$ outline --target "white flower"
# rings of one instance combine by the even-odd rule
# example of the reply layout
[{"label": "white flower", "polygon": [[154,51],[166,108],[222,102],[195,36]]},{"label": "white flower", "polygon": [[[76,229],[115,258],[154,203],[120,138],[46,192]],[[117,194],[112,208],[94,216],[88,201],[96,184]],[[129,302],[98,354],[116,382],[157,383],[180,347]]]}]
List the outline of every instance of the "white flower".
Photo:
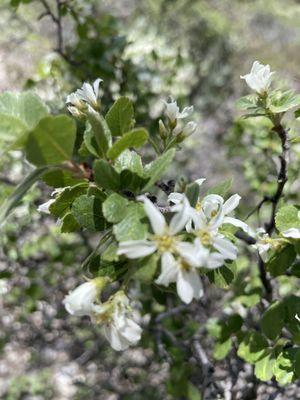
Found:
[{"label": "white flower", "polygon": [[50,214],[50,212],[49,207],[50,209],[51,204],[55,202],[55,199],[52,199],[48,200],[48,201],[44,203],[39,205],[37,209],[37,211],[42,213],[49,214]]},{"label": "white flower", "polygon": [[99,78],[94,81],[93,85],[90,84],[85,82],[82,87],[81,89],[76,89],[78,90],[74,93],[78,96],[79,99],[84,101],[90,105],[91,107],[95,108],[99,107],[98,106],[99,86],[102,81],[103,83],[103,80]]},{"label": "white flower", "polygon": [[287,238],[298,239],[300,239],[300,229],[298,228],[291,228],[287,230],[283,232],[282,231],[282,235]]},{"label": "white flower", "polygon": [[104,328],[104,334],[107,339],[114,350],[119,351],[127,349],[130,345],[134,345],[140,340],[142,331],[141,327],[132,319],[132,313],[129,304],[129,300],[123,291],[119,291],[109,299],[106,303],[96,306],[94,317],[97,322],[103,324]]},{"label": "white flower", "polygon": [[143,201],[145,211],[149,219],[154,235],[151,235],[150,240],[146,239],[121,242],[119,245],[118,254],[121,255],[125,255],[129,258],[135,259],[147,256],[158,250],[161,255],[167,252],[171,253],[178,252],[178,245],[180,241],[176,234],[183,229],[189,217],[188,211],[190,206],[186,197],[183,201],[184,204],[180,211],[173,216],[168,227],[163,215],[148,198],[142,195],[139,199]]},{"label": "white flower", "polygon": [[192,301],[193,298],[198,299],[203,296],[203,288],[202,283],[196,269],[198,266],[196,255],[192,253],[196,250],[191,243],[180,243],[183,245],[181,249],[182,257],[175,258],[170,252],[163,253],[161,262],[162,268],[161,273],[155,282],[161,285],[168,286],[171,282],[176,282],[177,292],[182,301],[188,304]]},{"label": "white flower", "polygon": [[177,102],[174,100],[172,98],[170,102],[166,102],[164,101],[166,108],[165,112],[170,121],[173,123],[178,119],[182,119],[188,117],[193,111],[193,106],[187,107],[186,107],[180,112],[178,105],[177,107]]},{"label": "white flower", "polygon": [[[196,204],[195,208],[190,207],[190,219],[187,225],[187,230],[190,231],[192,230],[191,223],[200,215],[208,221],[215,222],[213,221],[218,221],[218,227],[225,223],[230,224],[242,229],[248,234],[252,234],[251,230],[247,224],[233,217],[229,216],[238,205],[241,198],[238,194],[233,195],[225,202],[222,196],[211,194],[206,196],[202,200],[199,198]],[[182,196],[185,196],[181,193],[171,193],[167,199],[176,205],[171,208],[174,210],[182,208]],[[201,186],[205,179],[202,178],[195,181]]]},{"label": "white flower", "polygon": [[270,66],[261,64],[257,61],[255,61],[252,66],[250,73],[240,77],[240,78],[245,80],[248,86],[259,94],[264,94],[269,88],[271,83],[271,79],[274,73],[270,71]]},{"label": "white flower", "polygon": [[197,124],[193,121],[191,121],[187,123],[183,129],[182,134],[186,137],[187,137],[194,133],[197,127]]},{"label": "white flower", "polygon": [[70,113],[76,117],[81,117],[85,114],[83,112],[86,108],[86,106],[90,106],[94,109],[98,109],[99,105],[98,103],[99,91],[99,85],[103,81],[99,78],[94,81],[93,85],[85,82],[80,89],[78,89],[73,93],[67,96],[66,102]]},{"label": "white flower", "polygon": [[265,228],[258,228],[256,232],[257,241],[256,242],[252,247],[257,250],[261,258],[264,262],[268,262],[269,254],[268,256],[269,251],[272,247],[271,244],[271,240],[269,236],[264,229]]},{"label": "white flower", "polygon": [[104,277],[100,277],[84,283],[79,286],[74,290],[67,295],[63,301],[66,309],[71,315],[80,316],[87,315],[91,315],[95,310],[97,306],[95,303],[99,295],[101,290],[105,285],[108,281],[108,279]]}]

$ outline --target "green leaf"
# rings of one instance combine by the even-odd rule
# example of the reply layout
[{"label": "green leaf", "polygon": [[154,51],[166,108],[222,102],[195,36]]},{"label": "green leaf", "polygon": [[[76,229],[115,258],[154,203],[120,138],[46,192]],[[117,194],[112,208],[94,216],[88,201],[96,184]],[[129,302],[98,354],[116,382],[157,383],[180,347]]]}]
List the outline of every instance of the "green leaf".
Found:
[{"label": "green leaf", "polygon": [[57,116],[49,116],[42,119],[38,124],[35,129],[30,132],[26,147],[26,156],[29,162],[37,166],[52,165],[58,164],[71,159],[75,142],[76,134],[76,125],[72,118],[65,115],[61,115]]},{"label": "green leaf", "polygon": [[102,153],[98,146],[93,130],[90,124],[88,122],[83,136],[83,142],[85,146],[85,147],[88,151],[88,152],[96,157],[102,157]]},{"label": "green leaf", "polygon": [[186,186],[185,193],[192,207],[195,207],[198,201],[199,197],[200,189],[199,185],[195,182],[190,184],[189,184]]},{"label": "green leaf", "polygon": [[52,170],[45,173],[42,178],[45,183],[49,186],[56,188],[63,188],[67,186],[72,186],[85,181],[73,177],[73,173],[69,171],[61,170],[63,169],[53,168]]},{"label": "green leaf", "polygon": [[253,111],[257,109],[257,105],[258,97],[257,95],[248,95],[243,97],[242,97],[236,101],[235,106],[240,110],[251,110]]},{"label": "green leaf", "polygon": [[214,186],[208,190],[206,194],[215,194],[219,195],[223,197],[229,192],[232,186],[233,180],[233,178],[230,178],[220,183],[215,186]]},{"label": "green leaf", "polygon": [[190,400],[202,400],[202,396],[200,392],[195,385],[190,382],[188,382],[187,387],[187,399]]},{"label": "green leaf", "polygon": [[116,242],[113,242],[107,247],[101,255],[101,260],[104,262],[113,262],[118,261],[119,258],[117,254],[118,246]]},{"label": "green leaf", "polygon": [[276,361],[273,354],[271,353],[270,353],[256,362],[254,372],[256,377],[261,380],[264,381],[268,381],[272,379],[273,375],[273,369]]},{"label": "green leaf", "polygon": [[127,210],[128,200],[121,196],[116,193],[115,193],[111,195],[104,201],[104,202],[102,206],[103,214],[105,218],[108,222],[114,223],[118,223],[119,222],[125,217]]},{"label": "green leaf", "polygon": [[269,307],[264,313],[261,320],[261,325],[262,331],[269,339],[274,340],[279,336],[284,325],[285,311],[284,307],[282,303],[277,301],[272,304]]},{"label": "green leaf", "polygon": [[284,275],[289,267],[291,266],[294,261],[296,257],[296,253],[293,245],[288,245],[284,247],[280,250],[281,251],[276,252],[267,263],[266,266],[267,269],[273,277],[278,277],[276,276]]},{"label": "green leaf", "polygon": [[277,229],[281,232],[283,232],[291,228],[299,228],[300,230],[300,219],[298,216],[299,212],[298,208],[292,205],[287,205],[289,206],[284,206],[280,208],[276,214],[275,220],[276,226]]},{"label": "green leaf", "polygon": [[142,205],[137,203],[131,203],[126,210],[126,215],[124,219],[116,225],[114,225],[113,230],[117,240],[121,242],[129,240],[134,240],[145,239],[147,232],[147,223],[144,221],[142,221],[145,217],[144,209]]},{"label": "green leaf", "polygon": [[285,315],[285,326],[290,332],[293,336],[293,340],[295,344],[300,344],[300,324],[296,317],[297,314],[299,317],[300,303],[300,297],[293,295],[290,296],[284,299]]},{"label": "green leaf", "polygon": [[51,214],[58,218],[62,218],[68,213],[71,211],[71,207],[75,199],[81,195],[86,193],[88,187],[87,183],[82,183],[74,186],[70,188],[65,188],[63,192],[62,192],[55,198],[55,202],[50,205],[49,210]]},{"label": "green leaf", "polygon": [[293,90],[289,90],[284,92],[278,91],[277,91],[271,96],[270,97],[271,104],[270,106],[270,110],[274,113],[280,113],[285,112],[291,109],[300,105],[300,95],[295,94]]},{"label": "green leaf", "polygon": [[142,146],[148,139],[148,132],[143,128],[136,128],[126,133],[118,140],[112,145],[112,147],[108,150],[107,155],[110,159],[114,160],[125,150],[132,147],[136,148]]},{"label": "green leaf", "polygon": [[110,130],[105,120],[102,116],[95,112],[92,112],[88,113],[88,120],[91,126],[94,137],[97,144],[97,153],[104,157],[108,149],[111,145],[112,141],[111,134]]},{"label": "green leaf", "polygon": [[79,228],[79,224],[71,213],[67,213],[64,217],[62,221],[62,223],[60,229],[62,233],[68,233],[77,231]]},{"label": "green leaf", "polygon": [[300,352],[299,348],[290,348],[282,351],[277,358],[274,365],[273,370],[276,379],[280,385],[286,385],[291,383],[295,381],[299,376],[299,372],[298,367]]},{"label": "green leaf", "polygon": [[145,166],[145,177],[149,178],[149,182],[146,185],[143,190],[145,192],[149,190],[161,177],[166,170],[170,165],[172,162],[175,155],[176,150],[175,149],[171,149],[162,155],[158,157],[151,163]]},{"label": "green leaf", "polygon": [[232,339],[230,338],[223,342],[217,342],[214,347],[213,355],[216,360],[223,360],[229,353],[232,348]]},{"label": "green leaf", "polygon": [[144,171],[141,158],[135,151],[131,151],[127,149],[115,160],[115,162],[114,166],[117,172],[120,173],[124,170],[129,170],[134,173],[142,177],[144,176]]},{"label": "green leaf", "polygon": [[238,356],[245,360],[247,362],[251,363],[255,363],[262,358],[266,356],[267,353],[268,343],[265,337],[258,332],[254,331],[249,331],[245,336],[241,342],[238,348],[238,353],[237,351]]},{"label": "green leaf", "polygon": [[126,97],[122,97],[115,101],[115,102],[106,115],[105,119],[111,131],[113,136],[121,136],[132,128],[134,124],[134,112],[132,103],[130,99]]},{"label": "green leaf", "polygon": [[17,206],[22,198],[35,182],[39,180],[42,175],[48,170],[48,167],[41,167],[43,168],[38,168],[34,170],[18,185],[14,191],[2,205],[1,203],[0,212],[0,224],[2,224],[8,216],[13,209]]},{"label": "green leaf", "polygon": [[40,120],[48,114],[48,111],[46,107],[37,95],[29,92],[19,93],[6,92],[1,94],[0,95],[0,143],[2,147],[5,144],[10,146],[10,148],[19,148],[23,146],[27,138],[28,132],[34,128]]},{"label": "green leaf", "polygon": [[105,189],[112,190],[118,190],[120,187],[120,177],[118,173],[116,171],[111,164],[104,160],[96,160],[94,164],[94,168],[95,182],[101,187]]},{"label": "green leaf", "polygon": [[80,226],[92,232],[104,230],[105,225],[101,207],[102,205],[100,200],[94,196],[82,195],[74,200],[72,207],[72,213],[74,217]]},{"label": "green leaf", "polygon": [[208,277],[210,282],[221,288],[227,288],[231,284],[235,277],[235,270],[231,267],[233,264],[230,265],[228,264],[210,271],[207,274]]},{"label": "green leaf", "polygon": [[159,258],[157,254],[153,254],[140,260],[138,264],[139,268],[138,269],[133,276],[133,278],[147,284],[152,282],[156,272],[157,268],[158,258]]}]

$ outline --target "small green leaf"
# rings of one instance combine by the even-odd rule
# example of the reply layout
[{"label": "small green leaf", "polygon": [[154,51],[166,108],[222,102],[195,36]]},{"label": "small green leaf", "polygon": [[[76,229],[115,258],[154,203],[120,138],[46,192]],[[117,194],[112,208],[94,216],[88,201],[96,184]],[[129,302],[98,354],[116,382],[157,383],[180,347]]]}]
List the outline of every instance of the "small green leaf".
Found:
[{"label": "small green leaf", "polygon": [[216,360],[223,360],[229,353],[232,348],[232,339],[230,338],[223,342],[217,342],[214,347],[213,355]]},{"label": "small green leaf", "polygon": [[284,325],[285,312],[284,307],[282,303],[278,301],[276,301],[265,311],[262,317],[261,322],[262,331],[269,339],[274,340],[279,336]]},{"label": "small green leaf", "polygon": [[134,173],[142,177],[144,176],[144,172],[141,158],[135,151],[131,151],[127,149],[115,160],[115,162],[114,166],[117,172],[120,173],[124,170],[129,170]]},{"label": "small green leaf", "polygon": [[170,165],[172,162],[175,155],[176,150],[175,149],[171,149],[162,155],[158,157],[151,163],[145,166],[145,177],[149,178],[149,182],[146,185],[143,190],[145,192],[149,190],[161,177],[166,170]]},{"label": "small green leaf", "polygon": [[142,221],[145,217],[144,209],[142,205],[137,203],[132,203],[127,206],[125,218],[120,222],[116,225],[114,225],[113,230],[116,237],[119,242],[131,240],[135,240],[144,239],[147,233],[147,225],[146,221]]},{"label": "small green leaf", "polygon": [[132,103],[130,99],[126,97],[122,97],[117,99],[106,115],[105,119],[113,136],[121,136],[132,128],[134,124],[134,112]]},{"label": "small green leaf", "polygon": [[200,392],[195,385],[190,382],[188,382],[187,387],[187,400],[202,400],[202,396]]},{"label": "small green leaf", "polygon": [[158,260],[158,256],[157,254],[153,254],[141,260],[139,260],[138,269],[133,276],[133,278],[140,281],[144,283],[151,283],[155,275],[157,267]]},{"label": "small green leaf", "polygon": [[239,346],[237,354],[243,359],[247,362],[251,363],[255,363],[262,358],[266,356],[267,353],[268,343],[265,337],[258,332],[254,331],[249,331],[245,336]]},{"label": "small green leaf", "polygon": [[100,231],[104,229],[105,224],[103,216],[101,207],[102,205],[100,200],[94,196],[82,195],[74,200],[72,207],[72,213],[74,217],[81,227],[85,228],[91,232]]},{"label": "small green leaf", "polygon": [[278,91],[277,91],[271,96],[270,97],[271,104],[270,106],[270,110],[274,113],[280,113],[285,112],[291,109],[300,105],[300,95],[295,94],[294,90],[289,90],[284,92]]},{"label": "small green leaf", "polygon": [[296,254],[295,249],[293,245],[288,245],[284,247],[280,250],[281,251],[276,252],[267,263],[266,266],[267,269],[273,277],[278,277],[276,276],[284,275],[289,267],[291,266],[294,261],[296,257]]},{"label": "small green leaf", "polygon": [[[98,157],[102,157],[102,153],[101,149],[99,149],[93,130],[90,124],[88,122],[83,136],[83,142],[85,147],[88,151],[89,153],[98,158]],[[82,148],[80,151],[82,152]]]},{"label": "small green leaf", "polygon": [[66,214],[62,220],[62,223],[60,229],[62,233],[68,233],[77,231],[79,229],[79,225],[75,218],[74,217],[71,212],[70,212]]},{"label": "small green leaf", "polygon": [[58,116],[49,116],[41,119],[35,129],[30,132],[26,147],[26,156],[29,162],[37,166],[52,165],[58,164],[71,159],[75,142],[76,134],[76,126],[73,119],[65,115],[60,115]]},{"label": "small green leaf", "polygon": [[127,211],[127,206],[129,202],[124,198],[116,193],[115,193],[111,195],[104,201],[104,202],[102,206],[104,216],[107,221],[113,223],[117,223],[121,221],[125,216]]},{"label": "small green leaf", "polygon": [[299,372],[297,367],[298,365],[299,355],[300,351],[299,348],[290,348],[282,351],[277,358],[274,365],[273,370],[276,379],[280,385],[286,385],[291,383],[295,381],[299,377],[298,372]]},{"label": "small green leaf", "polygon": [[5,201],[0,207],[0,224],[2,224],[8,216],[13,209],[17,206],[23,197],[26,193],[31,187],[48,169],[48,167],[41,167],[43,168],[38,168],[34,170],[20,183],[9,197]]},{"label": "small green leaf", "polygon": [[17,148],[21,147],[25,144],[27,137],[29,131],[35,128],[35,127],[40,120],[48,114],[47,108],[38,96],[29,92],[19,93],[5,92],[0,95],[0,145],[8,145],[12,148]]},{"label": "small green leaf", "polygon": [[63,218],[66,214],[70,212],[72,204],[76,198],[86,193],[88,185],[87,183],[82,183],[84,184],[78,184],[70,188],[65,188],[64,191],[57,195],[56,199],[55,197],[55,202],[50,205],[49,210],[51,214],[58,218]]},{"label": "small green leaf", "polygon": [[235,269],[231,267],[234,264],[228,264],[210,271],[207,274],[208,277],[210,282],[221,288],[227,288],[231,284],[235,277]]},{"label": "small green leaf", "polygon": [[95,182],[101,187],[105,189],[112,190],[118,190],[120,187],[120,177],[118,173],[116,171],[111,164],[104,160],[96,160],[94,164],[94,168]]},{"label": "small green leaf", "polygon": [[273,376],[273,368],[275,364],[275,359],[272,353],[270,353],[256,362],[254,372],[256,377],[261,380],[266,382],[267,381],[271,380]]},{"label": "small green leaf", "polygon": [[230,178],[220,183],[215,186],[214,186],[208,190],[206,194],[215,194],[219,195],[223,197],[229,192],[232,186],[233,180],[233,178]]},{"label": "small green leaf", "polygon": [[199,198],[200,189],[199,185],[195,182],[190,184],[189,184],[186,186],[185,193],[192,207],[195,207]]},{"label": "small green leaf", "polygon": [[114,160],[125,150],[129,148],[137,148],[143,145],[148,139],[148,132],[143,128],[136,128],[126,133],[118,140],[112,145],[112,147],[108,150],[107,155],[110,159]]},{"label": "small green leaf", "polygon": [[72,186],[84,181],[82,181],[78,178],[74,178],[72,172],[56,168],[53,167],[53,170],[49,171],[44,174],[42,178],[45,183],[49,186],[56,188],[63,188],[67,186]]},{"label": "small green leaf", "polygon": [[[111,133],[109,128],[104,118],[99,114],[95,112],[88,112],[88,120],[91,126],[97,146],[96,152],[103,157],[105,157],[105,155],[112,142]],[[91,138],[89,138],[90,143],[92,144]]]},{"label": "small green leaf", "polygon": [[292,205],[288,205],[280,208],[276,214],[275,220],[276,224],[276,228],[281,232],[283,232],[291,228],[299,228],[300,230],[300,218],[298,217],[299,213],[299,209],[296,207]]}]

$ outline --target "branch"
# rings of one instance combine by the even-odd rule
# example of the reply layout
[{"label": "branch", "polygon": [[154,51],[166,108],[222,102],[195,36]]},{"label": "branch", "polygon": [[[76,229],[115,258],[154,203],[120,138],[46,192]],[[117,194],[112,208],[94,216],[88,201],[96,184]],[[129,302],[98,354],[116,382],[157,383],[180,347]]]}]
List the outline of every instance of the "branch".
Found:
[{"label": "branch", "polygon": [[270,236],[274,230],[275,226],[275,217],[277,206],[282,195],[285,185],[288,180],[287,172],[288,170],[288,161],[289,147],[290,149],[288,135],[286,131],[282,125],[279,124],[274,126],[273,131],[277,133],[281,141],[281,145],[282,151],[280,157],[279,155],[280,161],[280,167],[277,179],[277,188],[275,194],[269,199],[272,203],[272,207],[270,219],[266,226],[266,231]]}]

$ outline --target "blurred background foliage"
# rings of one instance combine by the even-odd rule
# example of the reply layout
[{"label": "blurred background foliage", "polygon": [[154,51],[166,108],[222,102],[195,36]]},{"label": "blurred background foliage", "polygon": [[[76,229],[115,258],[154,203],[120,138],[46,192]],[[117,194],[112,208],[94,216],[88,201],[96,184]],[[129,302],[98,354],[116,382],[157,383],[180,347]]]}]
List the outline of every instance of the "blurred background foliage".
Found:
[{"label": "blurred background foliage", "polygon": [[[171,172],[172,179],[183,173],[190,179],[206,176],[210,186],[233,176],[233,190],[243,194],[242,217],[260,200],[262,195],[272,192],[277,169],[274,155],[280,149],[277,139],[270,136],[265,120],[239,120],[234,102],[247,91],[239,76],[247,72],[255,59],[271,65],[273,70],[277,70],[283,84],[300,91],[300,2],[295,0],[140,0],[10,0],[2,0],[0,6],[0,90],[35,90],[55,113],[65,108],[65,96],[86,80],[103,79],[103,103],[108,104],[122,93],[134,99],[137,123],[144,123],[154,132],[163,106],[161,99],[172,95],[182,105],[194,104],[198,132],[187,141],[186,149],[177,159],[180,174]],[[81,263],[93,247],[93,238],[87,238],[84,234],[60,235],[54,221],[36,212],[36,207],[51,195],[41,184],[27,195],[25,200],[1,231],[0,240],[0,396],[6,399],[155,399],[200,399],[195,383],[200,375],[197,366],[180,368],[191,356],[187,347],[180,348],[172,345],[173,339],[167,336],[170,331],[183,343],[189,343],[189,339],[212,316],[217,315],[222,305],[231,302],[226,292],[210,288],[211,293],[190,311],[193,320],[185,311],[158,324],[154,331],[146,333],[141,347],[119,354],[113,353],[103,341],[99,332],[87,319],[67,318],[61,302],[65,293],[78,283]],[[18,152],[0,155],[0,201],[6,198],[28,169]],[[239,282],[249,285],[248,296],[243,300],[245,304],[256,304],[261,289],[255,273],[244,274],[252,264],[242,258],[237,267],[240,274],[236,282],[236,297],[239,293]],[[164,310],[162,294],[142,288],[144,308],[158,318]],[[291,201],[299,197],[299,159],[300,145],[293,145],[294,167],[290,169]],[[249,398],[266,398],[268,386],[241,380],[241,385],[249,386]],[[216,375],[226,383],[228,378],[224,371],[229,368],[234,376],[243,368],[236,359],[230,366],[221,360]],[[294,290],[294,283],[285,278],[286,294]],[[299,127],[297,121],[289,125],[291,137]],[[174,296],[167,299],[167,307],[177,306]],[[206,336],[204,345],[210,343]],[[253,222],[259,223],[254,215]]]}]

